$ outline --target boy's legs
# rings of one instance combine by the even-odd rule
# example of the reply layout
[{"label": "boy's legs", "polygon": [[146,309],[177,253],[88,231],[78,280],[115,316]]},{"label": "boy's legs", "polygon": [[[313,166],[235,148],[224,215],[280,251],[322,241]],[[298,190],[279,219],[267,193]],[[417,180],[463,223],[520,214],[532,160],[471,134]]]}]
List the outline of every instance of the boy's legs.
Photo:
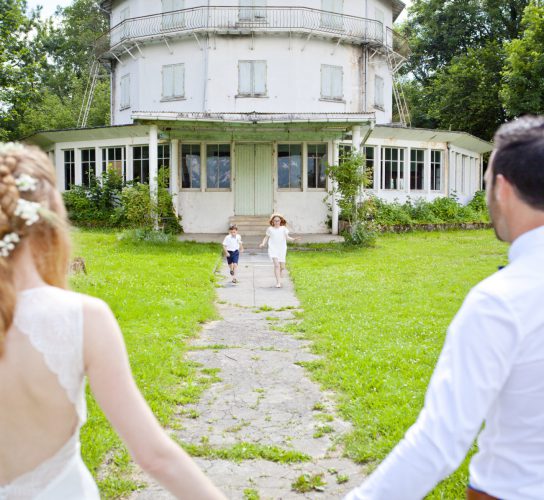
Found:
[{"label": "boy's legs", "polygon": [[239,251],[237,250],[233,252],[232,252],[231,256],[232,264],[231,269],[231,273],[233,277],[232,281],[233,283],[237,283],[237,272],[239,256]]}]

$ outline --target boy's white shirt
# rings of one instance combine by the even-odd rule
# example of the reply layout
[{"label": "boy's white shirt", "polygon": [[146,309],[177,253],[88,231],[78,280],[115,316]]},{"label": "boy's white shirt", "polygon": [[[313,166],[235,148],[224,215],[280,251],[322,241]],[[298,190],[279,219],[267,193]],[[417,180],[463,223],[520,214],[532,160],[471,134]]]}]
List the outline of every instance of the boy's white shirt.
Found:
[{"label": "boy's white shirt", "polygon": [[226,249],[228,251],[234,251],[239,250],[241,243],[242,245],[242,240],[240,234],[236,234],[233,238],[233,236],[229,234],[224,238],[223,243],[223,245]]}]

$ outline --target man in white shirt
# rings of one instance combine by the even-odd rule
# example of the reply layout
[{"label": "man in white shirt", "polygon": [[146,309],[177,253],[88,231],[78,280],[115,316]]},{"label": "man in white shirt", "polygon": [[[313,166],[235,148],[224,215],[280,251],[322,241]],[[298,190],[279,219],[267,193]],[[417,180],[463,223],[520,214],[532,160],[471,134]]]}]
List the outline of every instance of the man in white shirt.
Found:
[{"label": "man in white shirt", "polygon": [[473,288],[449,327],[445,343],[426,394],[424,407],[415,423],[389,455],[361,486],[348,494],[346,500],[406,500],[423,498],[435,485],[458,467],[485,421],[485,426],[478,438],[478,452],[472,459],[470,466],[470,484],[466,494],[468,499],[544,500],[544,117],[522,117],[501,127],[495,135],[495,146],[486,175],[487,201],[496,234],[499,239],[511,243],[508,265]]}]

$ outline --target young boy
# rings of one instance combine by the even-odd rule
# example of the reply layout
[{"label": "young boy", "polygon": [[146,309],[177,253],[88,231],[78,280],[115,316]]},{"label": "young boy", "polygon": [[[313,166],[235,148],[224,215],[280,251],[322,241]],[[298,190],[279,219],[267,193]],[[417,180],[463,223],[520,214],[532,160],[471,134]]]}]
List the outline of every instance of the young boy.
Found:
[{"label": "young boy", "polygon": [[238,282],[237,277],[237,271],[239,256],[239,254],[243,252],[243,243],[241,237],[237,232],[237,225],[229,225],[229,234],[224,239],[223,244],[224,254],[230,269],[230,273],[233,277],[231,282],[235,284]]}]

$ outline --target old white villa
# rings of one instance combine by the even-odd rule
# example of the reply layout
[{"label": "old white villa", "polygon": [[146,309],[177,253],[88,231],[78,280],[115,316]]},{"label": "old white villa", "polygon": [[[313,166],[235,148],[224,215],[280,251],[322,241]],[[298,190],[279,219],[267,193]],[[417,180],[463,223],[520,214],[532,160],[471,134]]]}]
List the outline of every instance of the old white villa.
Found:
[{"label": "old white villa", "polygon": [[[90,171],[99,177],[109,164],[120,171],[127,180],[138,179],[155,189],[158,167],[170,166],[170,187],[186,233],[223,233],[230,220],[249,220],[278,211],[284,213],[295,233],[328,233],[326,222],[329,208],[324,200],[329,182],[325,174],[326,165],[337,162],[341,148],[363,149],[374,171],[372,192],[387,200],[423,197],[428,199],[455,193],[465,202],[481,187],[482,154],[491,150],[490,144],[466,133],[408,128],[403,100],[394,87],[394,75],[407,56],[407,47],[393,30],[393,23],[405,7],[400,0],[118,0],[101,1],[101,6],[110,16],[110,30],[98,41],[97,58],[111,71],[111,126],[41,132],[28,139],[48,151],[56,164],[61,189],[88,183]],[[398,100],[401,124],[391,124],[394,95]],[[333,203],[332,232],[338,232],[338,212]]]}]

